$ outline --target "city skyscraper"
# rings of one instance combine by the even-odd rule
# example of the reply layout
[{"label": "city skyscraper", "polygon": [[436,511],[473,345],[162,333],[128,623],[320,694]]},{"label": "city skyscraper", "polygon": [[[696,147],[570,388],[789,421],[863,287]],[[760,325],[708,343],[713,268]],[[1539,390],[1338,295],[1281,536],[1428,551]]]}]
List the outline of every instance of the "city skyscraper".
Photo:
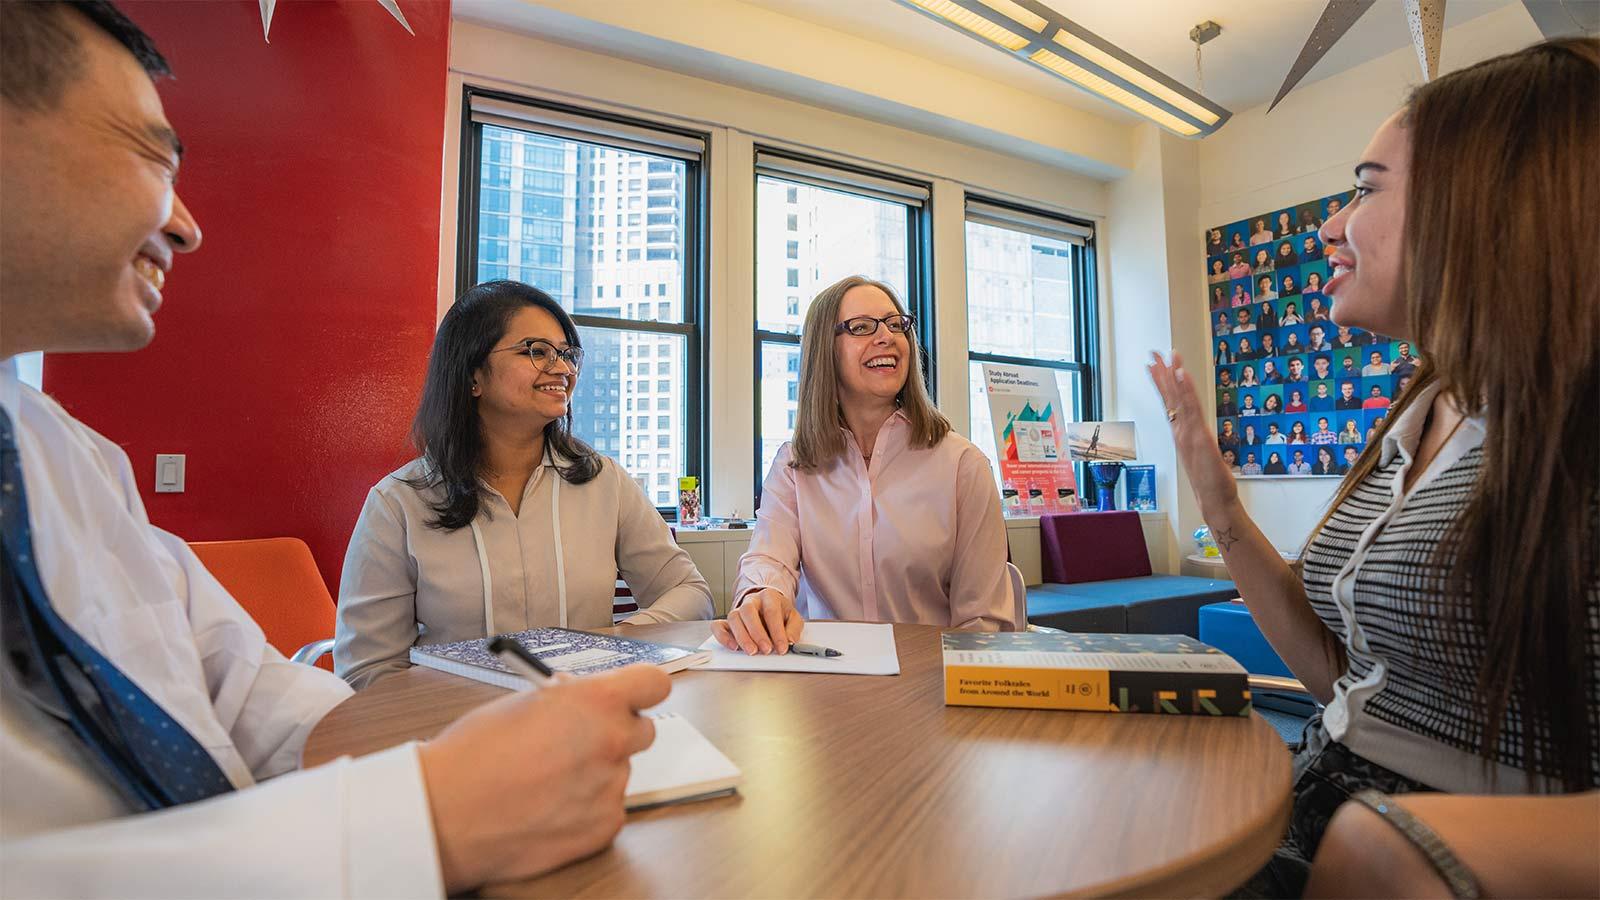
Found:
[{"label": "city skyscraper", "polygon": [[508,278],[526,282],[547,291],[574,315],[617,320],[619,327],[579,326],[586,359],[572,399],[574,433],[623,466],[658,507],[676,503],[676,478],[685,472],[688,342],[683,335],[630,329],[630,323],[683,322],[686,165],[674,159],[485,125],[483,139],[479,229],[478,279]]},{"label": "city skyscraper", "polygon": [[[905,205],[761,175],[757,181],[756,263],[758,327],[765,331],[799,335],[812,299],[823,289],[846,276],[860,275],[892,285],[903,301],[909,280],[907,209]],[[792,437],[797,411],[800,353],[799,345],[766,340],[761,346],[760,421],[762,476],[766,474],[780,446]]]}]

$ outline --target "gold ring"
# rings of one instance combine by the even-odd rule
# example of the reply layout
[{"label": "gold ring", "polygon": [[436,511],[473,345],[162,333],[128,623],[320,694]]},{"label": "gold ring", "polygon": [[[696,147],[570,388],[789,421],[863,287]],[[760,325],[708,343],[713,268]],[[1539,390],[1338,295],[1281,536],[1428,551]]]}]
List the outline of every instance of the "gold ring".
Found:
[{"label": "gold ring", "polygon": [[1177,415],[1177,410],[1174,408],[1166,408],[1166,414],[1167,420],[1170,422],[1174,421]]}]

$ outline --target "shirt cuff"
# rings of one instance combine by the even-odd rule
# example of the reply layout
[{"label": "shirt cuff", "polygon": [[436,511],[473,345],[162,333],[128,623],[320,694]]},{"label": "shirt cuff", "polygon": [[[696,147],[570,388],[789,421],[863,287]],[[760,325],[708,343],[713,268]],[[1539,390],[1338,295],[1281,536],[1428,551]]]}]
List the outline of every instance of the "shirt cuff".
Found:
[{"label": "shirt cuff", "polygon": [[343,761],[348,767],[344,782],[348,855],[345,869],[350,898],[443,897],[444,891],[430,806],[415,741],[358,759]]}]

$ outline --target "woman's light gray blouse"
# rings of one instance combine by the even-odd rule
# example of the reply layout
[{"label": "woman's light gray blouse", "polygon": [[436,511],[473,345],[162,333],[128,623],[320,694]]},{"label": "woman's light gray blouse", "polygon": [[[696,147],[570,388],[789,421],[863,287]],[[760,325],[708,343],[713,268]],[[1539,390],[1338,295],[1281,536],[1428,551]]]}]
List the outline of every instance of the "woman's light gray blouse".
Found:
[{"label": "woman's light gray blouse", "polygon": [[593,629],[610,626],[617,578],[625,579],[640,607],[629,623],[648,623],[710,618],[713,603],[706,583],[641,489],[609,458],[599,474],[585,485],[563,482],[549,461],[529,480],[517,515],[497,492],[486,488],[478,516],[470,526],[451,531],[429,527],[439,490],[418,491],[405,482],[423,470],[419,459],[385,477],[370,491],[349,545],[341,579],[334,660],[336,672],[359,690],[383,675],[407,668],[409,648],[547,626]]}]

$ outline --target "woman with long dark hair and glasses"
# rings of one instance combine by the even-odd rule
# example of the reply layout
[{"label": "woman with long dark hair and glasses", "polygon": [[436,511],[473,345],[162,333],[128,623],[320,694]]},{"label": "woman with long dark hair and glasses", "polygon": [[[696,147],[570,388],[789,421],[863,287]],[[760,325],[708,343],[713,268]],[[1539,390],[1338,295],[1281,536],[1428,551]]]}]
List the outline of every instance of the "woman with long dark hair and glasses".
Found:
[{"label": "woman with long dark hair and glasses", "polygon": [[[1320,227],[1332,268],[1325,286],[1337,324],[1406,338],[1429,351],[1341,484],[1293,569],[1251,519],[1221,458],[1193,379],[1177,356],[1149,367],[1171,418],[1173,437],[1205,520],[1258,627],[1325,711],[1310,719],[1297,753],[1287,840],[1245,893],[1284,896],[1591,896],[1600,884],[1600,446],[1595,410],[1600,391],[1600,282],[1568,247],[1600,247],[1600,40],[1553,40],[1443,76],[1416,89],[1406,105],[1382,124],[1355,166],[1356,196]],[[1559,359],[1530,351],[1562,334]]]},{"label": "woman with long dark hair and glasses", "polygon": [[442,643],[547,626],[609,628],[618,575],[626,581],[641,609],[628,624],[710,618],[713,603],[706,583],[641,489],[621,468],[572,434],[571,398],[584,361],[580,337],[571,317],[547,293],[515,281],[492,281],[466,291],[444,316],[437,332],[412,438],[421,455],[371,488],[348,549],[341,580],[335,652],[335,671],[357,688],[407,666],[412,645]]},{"label": "woman with long dark hair and glasses", "polygon": [[821,291],[808,310],[802,335],[798,407],[793,440],[780,447],[764,483],[758,519],[748,551],[741,559],[729,617],[713,623],[713,634],[728,648],[753,653],[785,653],[809,618],[918,623],[987,631],[1019,629],[1007,569],[1007,538],[990,461],[970,442],[956,433],[928,397],[914,324],[888,285],[852,275]]}]

